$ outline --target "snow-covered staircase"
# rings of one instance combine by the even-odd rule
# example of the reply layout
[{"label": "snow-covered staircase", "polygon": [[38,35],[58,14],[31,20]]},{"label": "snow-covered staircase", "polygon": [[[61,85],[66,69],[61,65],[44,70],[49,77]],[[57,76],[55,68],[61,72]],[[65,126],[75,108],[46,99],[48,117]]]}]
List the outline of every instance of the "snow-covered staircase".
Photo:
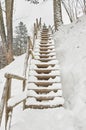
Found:
[{"label": "snow-covered staircase", "polygon": [[56,55],[54,42],[52,36],[51,30],[47,28],[44,26],[41,31],[38,32],[38,37],[35,43],[34,47],[34,51],[35,59],[32,59],[29,67],[29,71],[27,87],[28,93],[28,99],[26,100],[25,107],[28,108],[40,109],[47,108],[51,108],[63,106],[64,102],[64,100],[62,96],[62,87],[60,73],[60,69],[58,60],[56,59]]}]

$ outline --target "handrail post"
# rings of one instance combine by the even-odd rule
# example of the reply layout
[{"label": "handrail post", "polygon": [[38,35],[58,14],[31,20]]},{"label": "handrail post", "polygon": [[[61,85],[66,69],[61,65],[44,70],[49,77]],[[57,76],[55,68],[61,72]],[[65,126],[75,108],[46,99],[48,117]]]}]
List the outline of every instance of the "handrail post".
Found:
[{"label": "handrail post", "polygon": [[8,79],[6,76],[7,80],[6,78],[7,82],[6,81],[7,85],[7,90],[6,95],[6,99],[5,104],[6,102],[5,107],[5,116],[6,114],[5,119],[5,130],[7,130],[7,124],[9,116],[9,112],[12,110],[8,109],[7,105],[8,106],[7,104],[9,99],[11,96],[11,83],[12,79],[8,77]]},{"label": "handrail post", "polygon": [[38,20],[36,17],[36,22],[37,32],[39,28]]},{"label": "handrail post", "polygon": [[[26,82],[26,80],[24,80],[23,83],[23,92],[25,90]],[[25,109],[25,105],[26,101],[25,99],[23,102],[23,111]]]},{"label": "handrail post", "polygon": [[39,28],[41,28],[41,17],[39,20]]},{"label": "handrail post", "polygon": [[37,40],[37,28],[35,22],[34,24],[34,35],[36,38]]}]

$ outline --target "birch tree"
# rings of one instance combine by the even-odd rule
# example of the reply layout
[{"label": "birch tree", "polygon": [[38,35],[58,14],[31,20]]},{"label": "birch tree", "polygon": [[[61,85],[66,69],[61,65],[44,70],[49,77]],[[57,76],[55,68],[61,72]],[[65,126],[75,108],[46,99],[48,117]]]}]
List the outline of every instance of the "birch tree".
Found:
[{"label": "birch tree", "polygon": [[13,46],[12,48],[13,38],[13,23],[12,25],[13,21],[13,6],[14,0],[5,0],[5,9],[6,21],[5,19],[6,23],[6,32],[5,29],[4,20],[3,15],[1,1],[0,2],[0,33],[3,45],[4,49],[4,53],[6,53],[6,58],[8,65],[13,59],[13,48],[12,50]]},{"label": "birch tree", "polygon": [[8,56],[7,60],[8,58],[8,63],[10,63],[13,59],[13,46],[12,48],[13,40],[13,6],[14,0],[5,0],[6,16],[6,20],[7,32],[7,46]]}]

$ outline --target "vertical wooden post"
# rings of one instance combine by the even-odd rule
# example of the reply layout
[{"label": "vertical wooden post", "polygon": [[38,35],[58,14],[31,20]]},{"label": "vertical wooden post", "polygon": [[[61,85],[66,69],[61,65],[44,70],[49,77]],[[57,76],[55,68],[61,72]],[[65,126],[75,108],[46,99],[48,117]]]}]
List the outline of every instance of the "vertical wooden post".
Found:
[{"label": "vertical wooden post", "polygon": [[28,64],[29,54],[29,37],[27,37],[27,47],[25,59],[24,66],[23,76],[26,77],[26,72]]},{"label": "vertical wooden post", "polygon": [[41,17],[39,20],[39,28],[41,28]]},{"label": "vertical wooden post", "polygon": [[36,25],[38,31],[39,28],[38,19],[36,17]]},{"label": "vertical wooden post", "polygon": [[[26,82],[26,80],[23,80],[23,92],[25,90]],[[26,101],[25,99],[23,102],[23,111],[25,109],[25,105]]]},{"label": "vertical wooden post", "polygon": [[33,44],[31,40],[30,36],[28,36],[29,48],[29,49],[33,49]]},{"label": "vertical wooden post", "polygon": [[5,130],[7,130],[7,124],[9,116],[9,114],[10,110],[9,110],[7,105],[8,101],[11,96],[11,78],[7,78],[7,90],[6,99],[5,112]]},{"label": "vertical wooden post", "polygon": [[37,40],[37,28],[35,22],[34,25],[34,38],[35,36]]}]

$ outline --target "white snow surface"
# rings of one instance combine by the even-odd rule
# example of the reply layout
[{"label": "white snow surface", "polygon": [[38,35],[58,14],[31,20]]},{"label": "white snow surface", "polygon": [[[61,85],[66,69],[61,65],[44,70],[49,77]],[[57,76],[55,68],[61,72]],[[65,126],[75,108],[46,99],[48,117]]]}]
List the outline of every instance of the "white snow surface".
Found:
[{"label": "white snow surface", "polygon": [[56,47],[57,57],[60,63],[61,72],[62,78],[63,89],[63,93],[65,100],[65,107],[68,109],[72,110],[72,111],[74,114],[74,120],[75,130],[86,130],[86,16],[83,16],[75,22],[69,25],[60,27],[58,32],[56,32],[54,36]]}]

